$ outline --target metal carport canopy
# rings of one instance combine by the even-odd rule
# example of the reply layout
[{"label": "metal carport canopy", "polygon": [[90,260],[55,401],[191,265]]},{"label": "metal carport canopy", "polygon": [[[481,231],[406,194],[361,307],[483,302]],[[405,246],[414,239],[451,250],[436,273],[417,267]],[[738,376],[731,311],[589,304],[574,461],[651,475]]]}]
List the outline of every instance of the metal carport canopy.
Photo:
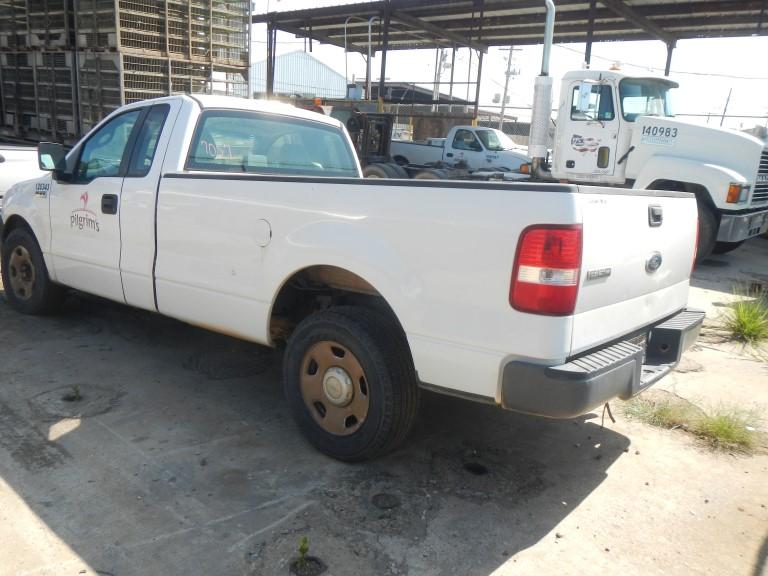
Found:
[{"label": "metal carport canopy", "polygon": [[[478,100],[483,57],[489,46],[529,45],[542,43],[546,10],[543,0],[378,0],[366,2],[291,11],[272,12],[253,16],[253,23],[268,24],[267,91],[271,95],[274,78],[274,58],[276,51],[276,31],[280,30],[297,36],[363,53],[382,51],[379,93],[383,93],[387,50],[470,47],[479,51],[475,108]],[[661,40],[667,45],[666,75],[670,68],[673,48],[679,39],[765,35],[768,16],[768,0],[556,0],[557,13],[554,32],[554,43],[586,42],[585,61],[590,63],[592,42],[606,41]],[[369,29],[375,20],[376,25],[369,44]]]},{"label": "metal carport canopy", "polygon": [[[350,50],[367,51],[368,37],[367,19],[375,16],[381,19],[373,39],[373,50],[381,50],[385,41],[382,29],[388,14],[390,22],[386,42],[388,50],[446,47],[471,47],[485,51],[488,46],[541,44],[545,14],[544,1],[538,0],[381,0],[344,5],[292,11],[271,12],[253,17],[253,23],[271,23],[275,28],[323,43],[328,43],[343,47],[345,23],[347,19],[347,45]],[[764,35],[768,26],[768,0],[735,1],[731,0],[598,0],[594,2],[573,0],[556,0],[557,13],[554,40],[559,43],[586,42],[591,34],[593,41],[661,40],[669,45],[680,39]]]}]

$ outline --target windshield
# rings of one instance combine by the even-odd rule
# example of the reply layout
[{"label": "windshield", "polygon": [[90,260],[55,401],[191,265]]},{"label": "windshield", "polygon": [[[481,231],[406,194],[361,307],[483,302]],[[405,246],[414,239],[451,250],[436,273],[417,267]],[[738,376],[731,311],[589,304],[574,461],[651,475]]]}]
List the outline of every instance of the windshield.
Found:
[{"label": "windshield", "polygon": [[622,113],[624,120],[634,122],[639,115],[674,117],[672,109],[670,94],[670,90],[675,84],[653,79],[622,79],[619,85],[619,91]]},{"label": "windshield", "polygon": [[486,149],[490,151],[500,151],[512,149],[516,147],[515,143],[505,134],[499,130],[491,129],[487,129],[483,130],[477,130],[477,135]]}]

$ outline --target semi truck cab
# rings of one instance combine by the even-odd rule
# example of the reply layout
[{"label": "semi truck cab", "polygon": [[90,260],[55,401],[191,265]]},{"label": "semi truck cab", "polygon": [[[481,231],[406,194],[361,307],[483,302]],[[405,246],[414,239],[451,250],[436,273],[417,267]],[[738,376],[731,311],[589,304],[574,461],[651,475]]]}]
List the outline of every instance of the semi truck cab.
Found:
[{"label": "semi truck cab", "polygon": [[761,141],[749,135],[731,130],[692,124],[674,117],[670,93],[679,85],[667,78],[647,76],[629,76],[618,70],[580,70],[567,73],[562,80],[552,160],[552,177],[561,180],[642,188],[695,192],[699,209],[699,259],[704,258],[713,251],[725,252],[738,246],[745,240],[768,230],[768,152]]}]

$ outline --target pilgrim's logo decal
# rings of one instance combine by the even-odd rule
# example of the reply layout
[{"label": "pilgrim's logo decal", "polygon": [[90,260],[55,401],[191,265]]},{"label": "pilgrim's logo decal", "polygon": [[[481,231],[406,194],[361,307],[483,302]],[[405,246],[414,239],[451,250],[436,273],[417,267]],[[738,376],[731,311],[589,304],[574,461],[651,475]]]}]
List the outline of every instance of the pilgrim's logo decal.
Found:
[{"label": "pilgrim's logo decal", "polygon": [[99,233],[99,224],[96,213],[88,208],[88,202],[89,196],[87,190],[80,196],[80,200],[83,206],[72,211],[70,219],[70,225],[72,229],[76,228],[79,230],[91,230]]}]

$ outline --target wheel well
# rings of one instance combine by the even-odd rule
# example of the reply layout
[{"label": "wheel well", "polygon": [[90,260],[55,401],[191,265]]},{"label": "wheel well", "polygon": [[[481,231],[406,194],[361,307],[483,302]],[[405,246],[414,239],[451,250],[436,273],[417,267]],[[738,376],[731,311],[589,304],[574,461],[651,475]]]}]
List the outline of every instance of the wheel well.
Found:
[{"label": "wheel well", "polygon": [[406,157],[405,157],[401,155],[397,155],[393,156],[393,161],[398,164],[402,166],[406,165],[409,163]]},{"label": "wheel well", "polygon": [[400,329],[405,339],[405,333],[394,311],[381,294],[367,281],[354,273],[339,267],[327,265],[310,266],[297,272],[285,281],[274,300],[270,316],[269,330],[270,340],[279,346],[285,343],[296,326],[306,317],[319,310],[338,305],[359,305],[375,309],[391,318]]},{"label": "wheel well", "polygon": [[683,191],[695,194],[697,201],[710,208],[712,212],[719,222],[719,213],[708,191],[703,185],[673,180],[660,179],[655,181],[646,188],[648,189],[678,191]]},{"label": "wheel well", "polygon": [[8,220],[3,224],[2,235],[3,242],[14,229],[21,228],[25,229],[35,236],[30,226],[21,216],[13,215],[8,218]]}]

